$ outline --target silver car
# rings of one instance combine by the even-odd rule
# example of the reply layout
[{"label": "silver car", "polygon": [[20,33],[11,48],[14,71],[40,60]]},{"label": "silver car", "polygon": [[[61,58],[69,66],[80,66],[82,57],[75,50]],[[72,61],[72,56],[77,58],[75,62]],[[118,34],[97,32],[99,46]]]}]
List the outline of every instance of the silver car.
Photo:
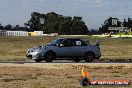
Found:
[{"label": "silver car", "polygon": [[79,62],[81,60],[85,60],[87,62],[91,62],[95,59],[99,59],[101,56],[100,48],[99,47],[100,43],[97,41],[95,45],[92,45],[88,42],[82,39],[70,38],[59,38],[55,40],[45,46],[39,46],[34,48],[28,49],[26,53],[26,57],[29,59],[32,59],[36,61],[37,62],[42,62],[40,61],[45,60],[47,62],[53,62],[51,61],[59,59],[66,60],[72,60],[76,62]]}]

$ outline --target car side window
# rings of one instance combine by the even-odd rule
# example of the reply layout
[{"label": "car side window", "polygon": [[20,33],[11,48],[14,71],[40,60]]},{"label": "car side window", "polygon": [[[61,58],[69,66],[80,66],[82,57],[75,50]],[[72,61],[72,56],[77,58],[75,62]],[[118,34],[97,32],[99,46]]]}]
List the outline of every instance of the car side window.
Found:
[{"label": "car side window", "polygon": [[69,47],[70,46],[70,42],[68,40],[64,40],[61,44],[65,45],[63,46],[65,47]]},{"label": "car side window", "polygon": [[70,41],[70,46],[76,46],[76,45],[75,41],[70,40],[72,41]]},{"label": "car side window", "polygon": [[78,41],[75,41],[76,46],[81,46],[82,45],[81,41],[77,40]]},{"label": "car side window", "polygon": [[81,41],[81,46],[87,46],[87,44],[83,41]]},{"label": "car side window", "polygon": [[79,40],[72,40],[71,42],[71,46],[81,46],[81,41]]},{"label": "car side window", "polygon": [[88,45],[84,42],[80,40],[75,40],[73,41],[72,42],[72,46],[86,46]]}]

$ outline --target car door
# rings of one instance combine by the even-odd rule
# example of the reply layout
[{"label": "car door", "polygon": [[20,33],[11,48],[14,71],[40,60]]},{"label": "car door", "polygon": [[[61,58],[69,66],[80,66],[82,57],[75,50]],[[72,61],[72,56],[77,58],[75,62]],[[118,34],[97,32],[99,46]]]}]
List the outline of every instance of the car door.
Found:
[{"label": "car door", "polygon": [[83,57],[85,53],[86,44],[85,46],[81,40],[73,40],[72,43],[73,41],[71,48],[71,53],[72,51],[71,57]]},{"label": "car door", "polygon": [[58,46],[57,50],[56,54],[57,52],[57,57],[61,58],[65,58],[63,57],[67,58],[70,57],[71,51],[70,42],[68,40],[64,40],[64,41],[61,42],[63,43],[59,44],[63,46]]}]

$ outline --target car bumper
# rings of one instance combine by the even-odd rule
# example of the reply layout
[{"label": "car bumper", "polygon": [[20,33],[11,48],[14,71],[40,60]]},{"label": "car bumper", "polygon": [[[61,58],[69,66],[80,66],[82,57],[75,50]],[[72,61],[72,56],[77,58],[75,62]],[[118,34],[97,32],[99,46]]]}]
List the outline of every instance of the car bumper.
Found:
[{"label": "car bumper", "polygon": [[98,60],[101,56],[101,52],[97,53],[96,52],[95,59],[97,58]]},{"label": "car bumper", "polygon": [[32,55],[28,55],[27,53],[26,57],[29,59],[37,59],[37,57],[33,57]]},{"label": "car bumper", "polygon": [[26,56],[28,59],[37,59],[37,54],[39,53],[35,52],[31,52],[33,53],[27,53]]}]

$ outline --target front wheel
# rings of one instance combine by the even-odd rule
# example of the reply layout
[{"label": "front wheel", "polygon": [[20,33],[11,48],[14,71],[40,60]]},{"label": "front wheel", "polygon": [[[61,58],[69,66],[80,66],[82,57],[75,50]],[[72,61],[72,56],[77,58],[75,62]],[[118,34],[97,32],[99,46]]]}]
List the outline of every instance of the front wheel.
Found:
[{"label": "front wheel", "polygon": [[45,54],[45,58],[44,58],[46,62],[51,62],[56,59],[56,57],[54,53],[52,52],[48,52]]},{"label": "front wheel", "polygon": [[89,52],[91,53],[86,53],[84,58],[86,62],[92,62],[94,60],[94,56],[93,53]]}]

